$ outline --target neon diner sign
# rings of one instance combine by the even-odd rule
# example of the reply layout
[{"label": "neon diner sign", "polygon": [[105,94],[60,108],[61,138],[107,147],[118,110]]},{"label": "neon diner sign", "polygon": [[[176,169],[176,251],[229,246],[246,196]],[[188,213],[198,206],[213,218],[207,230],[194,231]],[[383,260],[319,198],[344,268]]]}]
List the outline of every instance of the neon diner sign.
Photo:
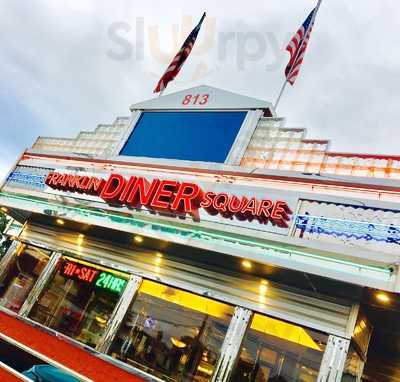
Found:
[{"label": "neon diner sign", "polygon": [[168,213],[180,216],[191,215],[195,220],[199,220],[199,209],[201,208],[211,215],[220,215],[225,218],[233,218],[250,221],[256,220],[264,224],[270,223],[286,229],[292,212],[286,202],[282,200],[260,199],[255,197],[239,196],[221,192],[204,191],[197,183],[185,182],[179,182],[175,180],[164,180],[156,178],[149,180],[143,177],[132,176],[128,179],[121,175],[116,173],[111,174],[107,180],[94,176],[78,175],[54,172],[50,172],[45,180],[45,184],[54,189],[97,196],[112,205],[125,205],[140,209],[144,207],[152,211],[162,213]]}]

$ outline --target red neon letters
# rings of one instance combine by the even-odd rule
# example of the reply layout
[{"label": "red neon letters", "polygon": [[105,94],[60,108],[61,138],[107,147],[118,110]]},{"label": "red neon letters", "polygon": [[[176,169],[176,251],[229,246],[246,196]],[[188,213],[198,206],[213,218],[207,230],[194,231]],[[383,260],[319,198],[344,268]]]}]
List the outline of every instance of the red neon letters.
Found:
[{"label": "red neon letters", "polygon": [[101,178],[84,176],[78,176],[70,174],[63,174],[52,172],[50,172],[47,177],[45,183],[53,188],[64,190],[74,191],[83,193],[90,194],[98,195],[103,188],[105,183],[105,180]]},{"label": "red neon letters", "polygon": [[285,201],[279,201],[273,202],[272,200],[268,199],[259,200],[254,197],[251,198],[232,196],[225,193],[220,193],[206,192],[203,200],[200,204],[200,207],[206,209],[208,213],[215,215],[220,214],[225,217],[229,218],[234,216],[239,220],[247,220],[251,221],[255,219],[266,224],[269,220],[272,224],[287,228],[287,223],[290,219],[289,215],[292,213]]},{"label": "red neon letters", "polygon": [[281,227],[287,227],[292,212],[285,201],[265,199],[260,200],[253,197],[240,197],[224,193],[204,192],[196,183],[179,182],[171,180],[154,179],[150,181],[142,177],[133,176],[128,179],[119,174],[111,174],[107,181],[101,178],[51,172],[44,181],[49,187],[74,192],[97,195],[110,204],[125,204],[137,208],[145,207],[154,211],[171,213],[178,215],[191,214],[195,219],[199,219],[198,209],[203,208],[211,215],[219,214],[227,218],[235,217],[239,220],[251,221],[255,219],[264,224],[270,222]]},{"label": "red neon letters", "polygon": [[89,283],[92,283],[99,272],[97,269],[90,267],[85,266],[78,263],[67,261],[63,261],[60,272],[62,276],[75,279]]}]

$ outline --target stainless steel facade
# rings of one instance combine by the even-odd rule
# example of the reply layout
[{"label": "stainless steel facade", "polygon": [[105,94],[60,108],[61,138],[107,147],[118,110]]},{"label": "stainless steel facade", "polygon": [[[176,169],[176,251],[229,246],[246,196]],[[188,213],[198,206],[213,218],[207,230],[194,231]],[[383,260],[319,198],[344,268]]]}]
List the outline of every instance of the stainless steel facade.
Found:
[{"label": "stainless steel facade", "polygon": [[[48,262],[33,286],[18,314],[26,320],[64,255],[129,274],[129,280],[93,353],[129,370],[134,369],[106,355],[124,319],[144,280],[149,280],[234,306],[234,314],[229,324],[212,377],[213,382],[229,381],[237,363],[243,339],[250,329],[252,320],[257,314],[324,333],[327,337],[317,382],[340,382],[351,344],[358,341],[355,331],[360,315],[357,297],[338,298],[315,291],[310,293],[284,285],[272,282],[260,293],[265,276],[240,268],[242,261],[256,265],[264,271],[268,266],[303,274],[308,281],[310,275],[341,285],[347,283],[361,288],[368,287],[396,293],[400,293],[398,246],[400,242],[400,197],[398,181],[392,176],[367,178],[349,173],[322,176],[319,170],[330,167],[320,159],[326,155],[327,142],[303,140],[304,129],[284,129],[280,118],[265,116],[271,105],[261,101],[226,93],[212,88],[200,87],[217,99],[209,110],[247,110],[248,114],[224,164],[127,157],[119,156],[119,151],[134,128],[142,110],[181,110],[180,93],[168,99],[153,100],[133,106],[131,118],[119,118],[113,126],[99,126],[95,133],[83,133],[75,140],[39,139],[34,148],[26,151],[1,187],[0,201],[24,227],[0,263],[0,279],[6,275],[20,242],[45,249],[52,253]],[[130,176],[156,177],[199,184],[207,190],[244,195],[275,195],[286,201],[291,210],[289,226],[260,225],[255,221],[233,222],[223,216],[208,217],[205,213],[200,221],[187,217],[166,216],[144,208],[138,209],[107,203],[97,196],[52,189],[43,182],[50,171],[81,175],[86,174],[106,177],[114,173]],[[186,251],[188,257],[192,250],[201,255],[190,261],[183,261],[171,251],[157,263],[154,249],[129,243],[121,243],[112,237],[117,231],[132,237],[136,235]],[[217,254],[229,265],[237,265],[235,272],[223,266],[208,268],[210,257]],[[108,232],[107,239],[84,234],[91,226]],[[361,356],[365,358],[370,336],[370,330],[363,338]]]},{"label": "stainless steel facade", "polygon": [[[357,311],[356,307],[343,306],[327,301],[315,300],[314,305],[310,304],[311,300],[305,296],[281,290],[275,286],[269,285],[267,299],[276,299],[270,302],[271,309],[259,306],[256,311],[271,316],[297,323],[308,327],[320,329],[324,327],[328,334],[340,332],[344,336],[330,335],[318,378],[318,382],[339,382],[351,337],[354,326],[353,314]],[[213,381],[229,381],[237,358],[242,339],[249,325],[250,319],[254,311],[242,306],[237,306],[229,327],[213,377]],[[121,296],[106,330],[96,349],[100,353],[106,353],[125,314],[141,283],[142,279],[138,274],[143,274],[140,270],[120,264],[119,269],[129,273],[136,269],[136,273],[131,276],[124,292]],[[232,283],[231,288],[246,293],[239,279],[233,280],[225,279],[219,274],[205,274],[197,283],[203,283],[203,288],[196,287],[187,280],[183,282],[174,282],[172,278],[165,278],[159,275],[143,272],[146,278],[153,278],[159,282],[183,288],[197,294],[205,294],[209,297],[214,297],[229,300],[233,305],[234,301],[241,302],[245,301],[214,292],[220,288],[221,283]],[[49,278],[54,272],[63,251],[54,251],[45,269],[27,298],[19,313],[23,317],[27,317],[29,312],[48,282]],[[103,266],[117,266],[116,262],[101,257],[108,249],[97,243],[102,250],[97,253],[96,260],[92,257],[85,258],[85,247],[79,249],[79,255],[76,246],[74,255],[89,261],[95,261]],[[180,279],[186,273],[192,273],[194,269],[177,269],[175,277]],[[58,249],[62,248],[62,240],[57,242]],[[250,300],[245,306],[256,306]],[[48,245],[44,246],[49,250],[54,249]],[[323,312],[325,312],[325,322],[323,322]],[[292,310],[298,310],[294,316]],[[71,255],[70,249],[66,254]],[[211,285],[210,280],[215,280]],[[318,319],[320,324],[315,324]],[[28,240],[32,243],[36,240]],[[294,302],[298,297],[298,303]]]}]

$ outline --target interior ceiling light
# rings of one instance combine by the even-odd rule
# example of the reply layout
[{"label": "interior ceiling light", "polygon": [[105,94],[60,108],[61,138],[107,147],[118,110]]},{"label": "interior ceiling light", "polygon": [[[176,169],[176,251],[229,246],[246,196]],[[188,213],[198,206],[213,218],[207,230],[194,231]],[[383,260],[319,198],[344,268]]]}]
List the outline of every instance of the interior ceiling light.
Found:
[{"label": "interior ceiling light", "polygon": [[247,260],[243,260],[241,264],[242,264],[243,267],[247,269],[251,269],[252,267],[252,266],[251,262]]},{"label": "interior ceiling light", "polygon": [[187,344],[174,337],[171,337],[171,341],[173,344],[175,346],[179,348],[183,348],[187,347]]},{"label": "interior ceiling light", "polygon": [[378,292],[376,295],[377,300],[384,303],[388,303],[390,302],[390,298],[389,297],[386,293],[382,292]]},{"label": "interior ceiling light", "polygon": [[260,295],[261,294],[266,294],[268,288],[267,285],[261,284],[259,288]]},{"label": "interior ceiling light", "polygon": [[134,235],[134,241],[137,243],[141,243],[143,242],[143,238],[140,236],[136,235],[135,237]]}]

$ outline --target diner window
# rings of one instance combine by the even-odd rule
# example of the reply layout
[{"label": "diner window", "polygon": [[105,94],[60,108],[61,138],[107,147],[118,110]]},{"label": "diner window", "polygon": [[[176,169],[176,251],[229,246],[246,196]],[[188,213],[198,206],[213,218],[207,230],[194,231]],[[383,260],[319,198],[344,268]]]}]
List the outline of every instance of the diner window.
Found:
[{"label": "diner window", "polygon": [[360,382],[362,378],[363,374],[364,367],[364,363],[361,357],[356,350],[354,346],[350,346],[347,356],[342,377],[341,382]]},{"label": "diner window", "polygon": [[161,284],[145,280],[142,285],[122,324],[110,349],[111,356],[167,381],[190,381],[205,382],[211,379],[234,309],[229,305]]},{"label": "diner window", "polygon": [[254,314],[250,327],[246,333],[240,349],[238,362],[231,381],[234,382],[316,382],[328,337],[323,334],[259,314]]},{"label": "diner window", "polygon": [[37,322],[77,340],[91,347],[95,347],[103,334],[114,309],[127,283],[127,275],[110,269],[70,258],[65,257],[57,266],[57,271],[41,295],[29,314],[29,318]]},{"label": "diner window", "polygon": [[12,260],[2,275],[0,285],[0,305],[15,312],[19,311],[24,302],[47,263],[50,256],[50,252],[28,245],[20,244],[15,252]]}]

